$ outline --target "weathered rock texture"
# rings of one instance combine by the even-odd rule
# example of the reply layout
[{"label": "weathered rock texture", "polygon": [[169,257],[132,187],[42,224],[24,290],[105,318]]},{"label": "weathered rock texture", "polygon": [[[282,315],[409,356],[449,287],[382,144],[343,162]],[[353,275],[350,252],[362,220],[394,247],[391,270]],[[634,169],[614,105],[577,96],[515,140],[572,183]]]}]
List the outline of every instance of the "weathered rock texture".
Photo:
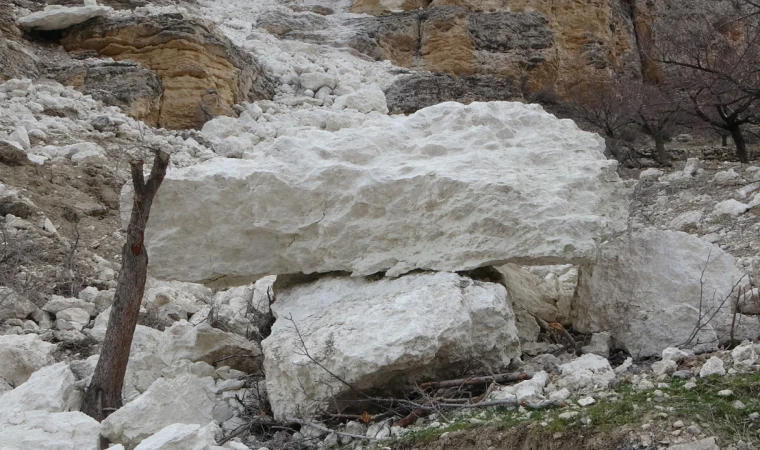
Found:
[{"label": "weathered rock texture", "polygon": [[176,129],[197,128],[216,115],[229,114],[231,106],[242,101],[271,98],[274,88],[254,58],[237,47],[210,22],[179,14],[163,14],[145,17],[129,16],[122,18],[99,18],[69,29],[62,42],[66,50],[73,53],[95,52],[99,57],[110,57],[117,61],[132,60],[155,72],[160,77],[163,93],[157,115],[157,123],[160,127]]},{"label": "weathered rock texture", "polygon": [[386,92],[386,99],[390,113],[412,113],[423,108],[447,101],[455,101],[466,104],[476,101],[507,101],[520,99],[521,94],[512,80],[488,75],[476,75],[459,77],[444,73],[437,73],[419,72],[402,78],[393,83]]},{"label": "weathered rock texture", "polygon": [[99,426],[98,422],[81,412],[50,413],[43,411],[27,411],[4,417],[0,416],[0,448],[6,449],[31,450],[68,450],[72,449],[83,450],[99,450]]},{"label": "weathered rock texture", "polygon": [[169,173],[156,199],[146,236],[154,277],[192,281],[239,281],[273,274],[326,272],[341,270],[364,276],[386,270],[391,277],[417,269],[456,271],[509,262],[545,264],[588,261],[595,256],[597,240],[626,227],[627,191],[615,171],[615,163],[602,157],[604,142],[596,135],[581,131],[570,120],[559,120],[534,105],[498,102],[464,105],[449,102],[424,109],[410,116],[381,117],[358,128],[345,128],[333,133],[313,129],[256,146],[249,160],[218,159]]},{"label": "weathered rock texture", "polygon": [[[581,266],[577,292],[572,311],[574,329],[586,333],[608,330],[620,346],[636,357],[658,356],[667,347],[686,343],[700,320],[703,326],[689,344],[697,351],[716,350],[718,344],[730,340],[735,300],[731,293],[743,275],[735,267],[734,258],[716,246],[697,237],[682,232],[647,230],[618,237],[600,246],[598,261],[594,265]],[[760,332],[760,324],[757,317],[738,314],[733,337],[738,340],[751,339]]]},{"label": "weathered rock texture", "polygon": [[[509,76],[517,80],[528,75],[530,88],[536,90],[549,86],[554,87],[582,79],[589,74],[615,70],[639,75],[641,63],[634,21],[635,7],[630,3],[617,0],[596,0],[585,2],[555,2],[547,0],[490,0],[376,1],[356,0],[352,11],[378,15],[372,19],[362,19],[363,29],[354,41],[355,47],[373,56],[391,60],[397,65],[459,75],[483,74]],[[406,13],[386,14],[391,10],[406,10]]]},{"label": "weathered rock texture", "polygon": [[323,402],[345,396],[356,399],[356,394],[304,354],[304,347],[315,360],[341,379],[359,389],[392,387],[403,381],[428,375],[443,374],[466,361],[485,363],[494,369],[505,367],[520,353],[513,315],[504,287],[494,283],[480,282],[452,273],[406,275],[396,279],[373,279],[327,276],[311,283],[278,286],[280,279],[275,283],[277,299],[273,306],[277,319],[268,338],[263,341],[268,395],[276,418],[310,417]]},{"label": "weathered rock texture", "polygon": [[25,16],[18,19],[17,23],[22,28],[48,31],[53,30],[61,30],[81,23],[96,17],[101,17],[107,15],[112,9],[108,7],[100,6],[84,6],[68,7],[57,5],[50,5],[43,10]]},{"label": "weathered rock texture", "polygon": [[101,434],[112,442],[123,444],[128,449],[133,449],[143,440],[167,426],[176,423],[206,425],[213,420],[212,411],[214,404],[214,395],[208,391],[209,382],[213,387],[213,379],[209,378],[204,379],[188,375],[183,375],[172,379],[159,378],[147,391],[112,414],[101,423]]},{"label": "weathered rock texture", "polygon": [[158,126],[162,95],[163,91],[161,80],[156,73],[139,64],[129,61],[104,61],[96,59],[89,59],[82,62],[77,62],[58,70],[49,71],[49,75],[63,84],[71,86],[110,106],[117,106],[132,117],[142,121],[151,126]]}]

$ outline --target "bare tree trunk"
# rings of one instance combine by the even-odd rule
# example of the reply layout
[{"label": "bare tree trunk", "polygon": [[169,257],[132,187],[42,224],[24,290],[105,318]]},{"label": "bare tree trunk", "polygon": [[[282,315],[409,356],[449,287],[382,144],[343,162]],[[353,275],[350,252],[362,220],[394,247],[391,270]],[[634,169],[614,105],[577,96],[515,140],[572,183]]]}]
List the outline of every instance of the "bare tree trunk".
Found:
[{"label": "bare tree trunk", "polygon": [[728,145],[728,133],[722,132],[720,133],[721,139],[721,143],[722,147],[727,147]]},{"label": "bare tree trunk", "polygon": [[741,163],[746,164],[750,162],[745,142],[741,128],[737,125],[730,127],[729,129],[736,148],[736,153]]},{"label": "bare tree trunk", "polygon": [[658,162],[662,165],[669,166],[671,165],[668,154],[665,148],[664,139],[661,133],[653,133],[653,138],[655,142],[656,154],[656,158]]},{"label": "bare tree trunk", "polygon": [[122,250],[122,264],[104,341],[92,380],[85,393],[81,411],[100,421],[122,406],[122,393],[125,374],[147,276],[148,255],[144,246],[144,233],[153,200],[165,176],[170,156],[162,151],[157,151],[149,178],[145,183],[143,173],[143,160],[131,162],[131,172],[134,189],[133,207],[127,231],[127,238]]}]

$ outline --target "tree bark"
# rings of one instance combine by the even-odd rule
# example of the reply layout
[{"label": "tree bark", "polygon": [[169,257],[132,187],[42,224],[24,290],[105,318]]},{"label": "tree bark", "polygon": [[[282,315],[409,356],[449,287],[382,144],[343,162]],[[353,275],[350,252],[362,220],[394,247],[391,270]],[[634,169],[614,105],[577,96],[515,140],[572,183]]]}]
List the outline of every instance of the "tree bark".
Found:
[{"label": "tree bark", "polygon": [[655,142],[656,154],[656,158],[658,162],[662,165],[667,166],[671,165],[668,154],[665,148],[664,139],[661,133],[653,133],[653,138]]},{"label": "tree bark", "polygon": [[741,128],[736,124],[729,129],[736,148],[736,153],[741,163],[746,164],[750,163],[749,155],[747,151],[746,145]]},{"label": "tree bark", "polygon": [[162,151],[157,151],[149,178],[145,183],[143,173],[143,161],[131,161],[131,172],[134,189],[133,207],[127,231],[127,238],[122,250],[122,262],[103,346],[90,384],[86,390],[82,406],[82,412],[100,421],[122,406],[122,393],[125,374],[144,290],[147,276],[148,255],[144,246],[144,233],[153,200],[165,176],[170,156]]}]

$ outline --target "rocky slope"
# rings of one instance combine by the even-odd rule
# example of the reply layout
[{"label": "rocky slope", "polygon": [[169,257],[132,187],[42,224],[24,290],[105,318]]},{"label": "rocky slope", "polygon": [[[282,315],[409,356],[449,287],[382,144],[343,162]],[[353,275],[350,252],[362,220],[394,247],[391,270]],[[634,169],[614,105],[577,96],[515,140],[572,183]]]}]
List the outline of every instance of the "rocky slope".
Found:
[{"label": "rocky slope", "polygon": [[[760,327],[758,234],[760,167],[718,162],[708,147],[683,135],[670,146],[678,160],[673,168],[630,171],[605,158],[603,140],[532,105],[505,101],[619,68],[635,76],[653,76],[657,68],[642,67],[639,53],[656,42],[653,20],[675,20],[680,10],[704,6],[676,2],[416,1],[111,1],[95,2],[17,0],[0,6],[0,363],[0,448],[96,449],[100,436],[122,449],[443,448],[668,448],[745,449],[760,443],[757,383]],[[150,157],[155,148],[171,153],[171,167],[146,231],[152,265],[124,383],[125,406],[99,424],[78,411],[108,323],[131,200],[127,160]]]}]

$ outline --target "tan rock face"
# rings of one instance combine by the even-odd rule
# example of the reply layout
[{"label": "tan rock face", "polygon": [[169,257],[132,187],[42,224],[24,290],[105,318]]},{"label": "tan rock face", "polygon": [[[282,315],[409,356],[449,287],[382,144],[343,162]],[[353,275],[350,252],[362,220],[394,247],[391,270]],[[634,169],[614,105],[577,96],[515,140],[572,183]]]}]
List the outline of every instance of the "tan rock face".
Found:
[{"label": "tan rock face", "polygon": [[[528,75],[530,89],[536,90],[546,87],[562,88],[589,75],[614,70],[640,74],[641,66],[634,24],[637,9],[625,2],[614,0],[565,1],[541,0],[450,0],[414,1],[388,0],[357,0],[352,10],[381,16],[391,10],[405,10],[417,17],[419,24],[419,43],[416,49],[403,49],[381,45],[385,57],[398,65],[449,73],[456,75],[471,74],[509,76],[517,78]],[[381,32],[381,37],[390,33],[397,35],[397,31],[389,27],[387,33]],[[409,54],[419,54],[422,58],[416,59]],[[385,41],[392,42],[401,40],[396,37]],[[393,14],[401,20],[403,14]]]},{"label": "tan rock face", "polygon": [[236,47],[209,22],[174,14],[166,14],[136,19],[99,19],[72,28],[61,42],[67,51],[77,53],[93,52],[98,56],[112,58],[117,61],[132,60],[153,71],[160,77],[163,92],[157,114],[157,125],[164,128],[177,129],[198,128],[215,115],[229,114],[233,105],[242,101],[270,98],[273,94],[272,83],[266,78],[257,62],[250,55]]},{"label": "tan rock face", "polygon": [[431,0],[356,0],[351,8],[351,12],[357,13],[378,14],[399,10],[406,11],[427,7],[431,2]]}]

